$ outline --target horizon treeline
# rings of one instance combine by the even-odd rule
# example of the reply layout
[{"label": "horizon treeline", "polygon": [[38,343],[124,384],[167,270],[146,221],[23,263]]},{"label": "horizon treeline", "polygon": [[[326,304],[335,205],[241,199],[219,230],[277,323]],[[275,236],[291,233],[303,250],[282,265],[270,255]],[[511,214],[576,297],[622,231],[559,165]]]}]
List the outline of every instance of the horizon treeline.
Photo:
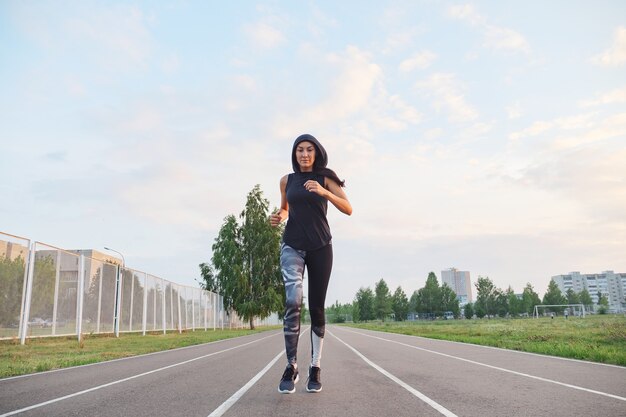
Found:
[{"label": "horizon treeline", "polygon": [[[476,292],[476,301],[467,304],[461,308],[455,292],[445,283],[440,286],[435,272],[430,272],[423,287],[414,291],[409,299],[400,285],[392,294],[383,277],[376,283],[373,290],[369,287],[361,287],[356,293],[352,303],[341,304],[337,301],[325,310],[330,323],[341,323],[347,321],[391,320],[404,321],[411,314],[414,319],[460,318],[461,314],[466,318],[531,316],[536,305],[581,304],[592,307],[593,301],[587,289],[577,293],[570,288],[564,295],[552,279],[542,300],[529,282],[525,287],[520,298],[515,293],[510,285],[505,291],[495,286],[489,277],[480,276],[474,284]],[[604,314],[608,305],[606,297],[599,295],[599,312]],[[546,311],[551,312],[563,311],[564,307],[551,307]]]}]

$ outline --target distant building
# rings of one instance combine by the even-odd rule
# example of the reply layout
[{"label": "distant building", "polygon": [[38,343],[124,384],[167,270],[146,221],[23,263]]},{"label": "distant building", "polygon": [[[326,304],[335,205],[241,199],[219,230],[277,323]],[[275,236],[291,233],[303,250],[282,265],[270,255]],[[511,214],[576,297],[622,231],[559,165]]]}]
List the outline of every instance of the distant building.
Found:
[{"label": "distant building", "polygon": [[450,268],[450,269],[442,271],[442,282],[448,285],[456,294],[461,306],[473,301],[471,288],[470,271],[460,271],[455,268]]},{"label": "distant building", "polygon": [[0,256],[8,260],[13,261],[19,257],[26,262],[27,260],[29,248],[18,243],[8,241],[0,240]]},{"label": "distant building", "polygon": [[583,274],[576,271],[568,274],[553,276],[552,278],[564,295],[570,287],[574,292],[578,293],[585,289],[589,292],[594,304],[598,304],[599,299],[598,294],[599,293],[606,297],[609,303],[609,310],[612,312],[623,312],[626,308],[626,273],[615,273],[612,271],[605,271],[601,273],[589,274]]}]

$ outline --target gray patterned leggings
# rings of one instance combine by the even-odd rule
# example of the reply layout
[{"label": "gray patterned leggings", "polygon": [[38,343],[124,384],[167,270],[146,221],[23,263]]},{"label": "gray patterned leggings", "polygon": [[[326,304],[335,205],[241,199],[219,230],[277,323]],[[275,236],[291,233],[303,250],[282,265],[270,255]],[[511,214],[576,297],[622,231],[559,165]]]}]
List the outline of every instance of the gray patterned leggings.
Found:
[{"label": "gray patterned leggings", "polygon": [[295,249],[284,243],[281,246],[280,264],[286,293],[286,300],[284,320],[284,331],[286,354],[289,363],[293,365],[297,364],[297,350],[300,331],[300,318],[303,292],[302,287],[305,265],[308,273],[308,288],[309,308],[312,325],[311,329],[312,365],[319,367],[325,328],[325,318],[324,309],[326,294],[331,273],[333,260],[333,253],[331,243],[315,251],[306,251]]}]

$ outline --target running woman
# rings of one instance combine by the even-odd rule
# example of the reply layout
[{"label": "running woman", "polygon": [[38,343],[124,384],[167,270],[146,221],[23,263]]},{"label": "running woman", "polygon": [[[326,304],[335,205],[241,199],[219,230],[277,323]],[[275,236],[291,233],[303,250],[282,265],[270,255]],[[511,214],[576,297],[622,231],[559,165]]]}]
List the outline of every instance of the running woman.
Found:
[{"label": "running woman", "polygon": [[320,365],[325,329],[325,300],[332,267],[333,255],[330,230],[327,219],[327,204],[329,200],[339,211],[348,215],[352,214],[352,207],[343,189],[344,183],[333,170],[327,168],[328,157],[325,149],[313,135],[305,134],[296,138],[292,150],[291,159],[294,172],[281,178],[280,182],[281,200],[281,208],[270,216],[271,226],[277,226],[288,217],[281,246],[280,261],[286,295],[286,302],[284,320],[284,333],[286,353],[288,363],[280,382],[278,390],[282,393],[294,393],[299,377],[297,362],[297,350],[300,331],[300,317],[303,293],[302,288],[305,266],[308,273],[308,295],[311,320],[311,338],[312,354],[311,363],[308,370],[307,392],[318,392],[322,390]]}]

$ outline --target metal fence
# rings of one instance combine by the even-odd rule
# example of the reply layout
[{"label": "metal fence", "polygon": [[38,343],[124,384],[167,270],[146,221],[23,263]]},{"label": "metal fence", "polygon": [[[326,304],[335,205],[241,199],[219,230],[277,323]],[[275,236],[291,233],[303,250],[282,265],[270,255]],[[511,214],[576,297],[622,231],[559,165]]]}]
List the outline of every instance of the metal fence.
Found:
[{"label": "metal fence", "polygon": [[[69,251],[21,237],[0,232],[0,339],[19,339],[22,344],[30,337],[75,335],[80,339],[83,333],[113,333],[118,337],[120,332],[159,332],[241,327],[248,326],[233,311],[225,312],[221,295],[197,288],[178,284],[147,273],[86,255],[80,251]],[[254,321],[256,325],[280,324],[276,314],[266,319]]]}]

